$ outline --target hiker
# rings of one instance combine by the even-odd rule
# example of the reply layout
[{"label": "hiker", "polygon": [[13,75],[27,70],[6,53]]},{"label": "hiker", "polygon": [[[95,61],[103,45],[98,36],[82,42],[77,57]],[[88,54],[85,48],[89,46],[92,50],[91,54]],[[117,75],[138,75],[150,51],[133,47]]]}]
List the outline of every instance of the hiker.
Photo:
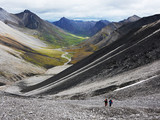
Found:
[{"label": "hiker", "polygon": [[108,100],[106,99],[103,101],[105,102],[105,106],[107,106],[108,102]]},{"label": "hiker", "polygon": [[113,103],[113,101],[111,100],[109,100],[109,104],[110,108]]}]

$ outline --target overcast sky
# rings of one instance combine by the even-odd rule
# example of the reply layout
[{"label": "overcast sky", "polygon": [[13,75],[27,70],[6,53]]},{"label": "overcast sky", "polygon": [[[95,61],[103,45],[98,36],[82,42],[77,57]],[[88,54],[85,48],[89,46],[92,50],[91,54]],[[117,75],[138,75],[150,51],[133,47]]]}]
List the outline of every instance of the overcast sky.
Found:
[{"label": "overcast sky", "polygon": [[46,20],[54,21],[59,19],[62,17],[66,17],[72,19],[93,20],[108,19],[106,20],[113,21],[119,21],[133,15],[137,15],[141,17],[160,13],[160,0],[0,0],[0,7],[11,13],[18,13],[23,11],[27,9],[35,13],[42,18]]}]

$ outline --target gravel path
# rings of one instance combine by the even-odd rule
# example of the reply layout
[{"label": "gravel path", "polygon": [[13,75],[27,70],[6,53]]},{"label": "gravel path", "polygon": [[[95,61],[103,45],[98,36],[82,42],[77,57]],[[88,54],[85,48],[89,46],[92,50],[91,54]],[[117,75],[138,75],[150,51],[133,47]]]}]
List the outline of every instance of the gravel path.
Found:
[{"label": "gravel path", "polygon": [[[67,52],[65,52],[65,53],[61,55],[61,57],[66,59],[69,60],[65,63],[63,63],[65,64],[61,66],[57,66],[52,68],[48,70],[47,70],[45,74],[53,74],[54,75],[59,73],[71,66],[72,65],[68,65],[68,64],[71,60],[72,59],[65,56],[69,53]],[[63,50],[60,49],[56,49],[61,51]]]},{"label": "gravel path", "polygon": [[[100,97],[96,97],[92,99],[86,100],[56,100],[52,99],[52,97],[47,96],[40,98],[29,98],[17,97],[9,95],[6,95],[2,92],[0,92],[0,119],[3,120],[116,120],[114,119],[122,120],[126,119],[133,120],[131,119],[144,120],[159,120],[160,118],[160,109],[158,108],[151,108],[149,105],[149,108],[146,108],[150,102],[148,98],[152,98],[156,96],[158,94],[146,97],[145,101],[149,101],[142,104],[146,106],[137,106],[137,99],[134,99],[132,103],[128,98],[127,102],[114,100],[113,99],[114,103],[112,107],[113,108],[108,107],[104,107],[104,103],[103,102],[104,98]],[[157,96],[158,100],[160,95]],[[149,99],[152,100],[154,99]]]}]

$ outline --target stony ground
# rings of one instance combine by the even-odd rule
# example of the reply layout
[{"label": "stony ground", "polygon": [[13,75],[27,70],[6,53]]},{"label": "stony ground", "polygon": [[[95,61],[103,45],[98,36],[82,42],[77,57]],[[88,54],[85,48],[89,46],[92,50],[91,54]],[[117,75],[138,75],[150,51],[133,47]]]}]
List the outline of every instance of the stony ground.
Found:
[{"label": "stony ground", "polygon": [[[85,100],[71,100],[72,98],[77,99],[81,98],[81,96],[76,96],[76,94],[70,90],[66,93],[71,93],[65,96],[63,94],[51,95],[36,97],[20,97],[12,95],[7,94],[1,91],[6,90],[5,86],[0,86],[0,120],[160,120],[160,87],[159,62],[156,62],[155,65],[150,65],[147,67],[139,69],[135,72],[130,72],[126,76],[125,74],[117,78],[133,79],[144,78],[138,82],[115,90],[108,93],[91,97],[93,94],[90,92],[86,93]],[[112,107],[104,107],[104,102],[105,97],[112,98],[114,103]],[[35,84],[33,83],[39,82],[39,77],[34,76],[36,80],[32,83],[33,78],[27,80],[29,84]],[[132,78],[129,74],[133,74]],[[82,90],[81,93],[85,93]]]},{"label": "stony ground", "polygon": [[[89,100],[58,100],[54,99],[50,96],[46,96],[41,98],[26,98],[9,95],[7,95],[2,92],[0,92],[0,119],[3,120],[116,120],[114,119],[121,120],[127,119],[132,120],[159,120],[160,118],[160,94],[154,94],[149,96],[143,97],[139,97],[132,99],[127,99],[122,101],[114,100],[113,99],[114,103],[112,107],[104,107],[104,97],[101,96],[88,99]],[[140,103],[140,101],[144,101]]]}]

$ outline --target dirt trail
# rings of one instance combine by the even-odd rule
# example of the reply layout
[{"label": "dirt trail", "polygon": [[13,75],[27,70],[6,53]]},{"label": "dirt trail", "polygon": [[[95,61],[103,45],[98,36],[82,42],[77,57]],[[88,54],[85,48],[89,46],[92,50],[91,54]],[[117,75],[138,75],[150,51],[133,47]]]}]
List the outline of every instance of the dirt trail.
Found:
[{"label": "dirt trail", "polygon": [[63,53],[61,57],[67,59],[69,61],[65,63],[63,64],[66,65],[71,61],[71,60],[72,59],[65,56],[69,54],[70,53],[66,52],[64,54]]},{"label": "dirt trail", "polygon": [[72,65],[68,65],[68,64],[71,60],[72,59],[65,56],[68,55],[68,52],[65,52],[65,53],[61,55],[61,57],[66,59],[69,60],[65,63],[63,63],[65,64],[61,66],[57,66],[52,68],[48,70],[47,70],[45,74],[57,74],[61,72],[71,66]]}]

